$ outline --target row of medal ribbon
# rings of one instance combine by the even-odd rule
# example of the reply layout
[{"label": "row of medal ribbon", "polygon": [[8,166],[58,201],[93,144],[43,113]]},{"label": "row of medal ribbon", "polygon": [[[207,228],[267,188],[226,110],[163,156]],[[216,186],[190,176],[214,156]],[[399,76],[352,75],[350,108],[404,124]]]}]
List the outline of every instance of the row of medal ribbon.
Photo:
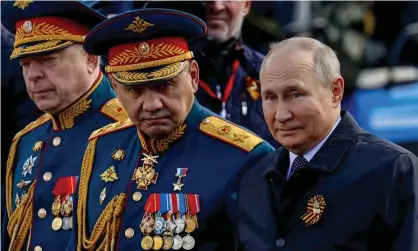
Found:
[{"label": "row of medal ribbon", "polygon": [[52,229],[55,231],[72,229],[72,222],[73,200],[73,195],[75,191],[78,178],[77,176],[69,176],[67,177],[62,177],[58,179],[52,192],[54,196],[54,201],[52,205],[52,214],[54,218],[52,222]]},{"label": "row of medal ribbon", "polygon": [[141,247],[145,250],[161,250],[159,249],[167,250],[171,249],[178,250],[182,248],[186,250],[191,250],[195,244],[195,240],[190,234],[198,228],[197,215],[200,211],[200,202],[199,195],[195,194],[164,193],[162,194],[152,194],[149,196],[145,205],[145,213],[140,226],[140,230],[144,235],[141,241]]}]

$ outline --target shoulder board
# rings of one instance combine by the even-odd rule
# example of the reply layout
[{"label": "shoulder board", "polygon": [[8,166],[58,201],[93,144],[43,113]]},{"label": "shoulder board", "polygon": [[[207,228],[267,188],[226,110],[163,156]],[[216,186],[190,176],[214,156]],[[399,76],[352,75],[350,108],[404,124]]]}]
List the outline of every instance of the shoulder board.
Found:
[{"label": "shoulder board", "polygon": [[44,114],[36,120],[30,123],[24,128],[20,131],[14,136],[13,141],[21,137],[27,133],[31,131],[45,123],[51,119],[51,116],[48,114]]},{"label": "shoulder board", "polygon": [[201,132],[232,145],[241,149],[249,153],[254,147],[263,142],[263,139],[252,133],[240,127],[222,119],[214,116],[212,116],[204,119],[199,128]]},{"label": "shoulder board", "polygon": [[113,98],[106,102],[102,107],[101,112],[105,115],[116,121],[122,121],[128,119],[127,113],[126,112],[120,103],[117,98]]},{"label": "shoulder board", "polygon": [[110,124],[107,125],[94,131],[90,136],[89,139],[89,141],[95,138],[100,137],[107,134],[121,130],[135,125],[133,123],[130,119],[126,119],[126,120],[121,121]]}]

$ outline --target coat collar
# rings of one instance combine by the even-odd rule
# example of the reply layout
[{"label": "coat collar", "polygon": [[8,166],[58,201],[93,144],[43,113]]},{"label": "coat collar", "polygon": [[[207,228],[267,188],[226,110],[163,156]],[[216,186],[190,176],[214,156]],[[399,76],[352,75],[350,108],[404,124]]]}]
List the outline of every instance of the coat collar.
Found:
[{"label": "coat collar", "polygon": [[[341,161],[349,147],[350,147],[360,129],[357,123],[348,111],[343,110],[341,113],[341,121],[321,148],[309,163],[306,168],[319,172],[329,173],[333,172]],[[280,178],[286,181],[287,166],[279,165],[289,157],[289,152],[283,147],[281,147],[276,150],[277,153],[272,160],[263,173],[262,176],[272,179]]]},{"label": "coat collar", "polygon": [[89,90],[73,103],[58,114],[54,115],[51,115],[53,124],[53,127],[55,131],[65,130],[73,128],[77,123],[82,123],[90,114],[95,112],[100,109],[103,104],[111,97],[115,97],[115,93],[111,88],[108,79],[100,72],[98,77]]}]

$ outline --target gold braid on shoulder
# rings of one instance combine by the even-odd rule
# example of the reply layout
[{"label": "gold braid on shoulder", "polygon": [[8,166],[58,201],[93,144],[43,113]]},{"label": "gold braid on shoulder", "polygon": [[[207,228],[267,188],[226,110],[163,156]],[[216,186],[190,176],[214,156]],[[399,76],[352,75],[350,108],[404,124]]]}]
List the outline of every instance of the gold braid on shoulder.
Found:
[{"label": "gold braid on shoulder", "polygon": [[[117,195],[109,202],[96,222],[90,237],[89,239],[88,236],[86,223],[87,213],[86,205],[87,206],[88,189],[91,173],[94,163],[95,149],[98,138],[93,138],[89,143],[85,152],[82,164],[79,191],[79,198],[77,211],[78,231],[77,250],[111,250],[111,251],[115,250],[116,234],[119,228],[120,218],[123,208],[125,197],[124,193]],[[102,241],[97,249],[96,247],[101,239]]]},{"label": "gold braid on shoulder", "polygon": [[23,198],[20,204],[12,214],[10,218],[8,223],[7,228],[8,233],[11,238],[9,250],[21,250],[24,244],[28,234],[30,228],[32,223],[33,209],[33,205],[32,201],[33,201],[34,190],[36,179],[31,185],[27,194]]}]

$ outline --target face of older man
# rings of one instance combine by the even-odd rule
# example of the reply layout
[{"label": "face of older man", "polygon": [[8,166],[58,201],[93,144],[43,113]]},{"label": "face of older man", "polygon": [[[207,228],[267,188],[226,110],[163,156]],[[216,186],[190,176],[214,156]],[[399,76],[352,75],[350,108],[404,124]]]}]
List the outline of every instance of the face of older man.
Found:
[{"label": "face of older man", "polygon": [[28,93],[31,98],[40,110],[48,113],[55,114],[63,110],[83,95],[92,85],[91,75],[98,69],[98,60],[97,56],[92,56],[85,53],[81,45],[76,44],[56,52],[38,56],[31,56],[25,57],[19,60],[22,67],[25,82]]},{"label": "face of older man", "polygon": [[333,81],[330,87],[324,87],[318,79],[314,69],[314,64],[313,53],[300,50],[292,53],[281,53],[273,54],[265,63],[261,78],[261,85],[262,99],[264,115],[270,131],[277,141],[287,149],[297,154],[302,154],[308,151],[322,140],[327,135],[334,125],[339,114],[339,105],[342,97],[344,85],[343,79],[340,77]]},{"label": "face of older man", "polygon": [[207,37],[212,40],[221,43],[226,41],[233,37],[236,37],[240,35],[243,21],[245,17],[248,13],[251,5],[251,1],[208,1],[204,2],[205,8],[206,21],[208,29],[207,32]]},{"label": "face of older man", "polygon": [[119,100],[125,109],[133,123],[142,131],[150,137],[159,138],[166,136],[170,133],[185,120],[192,106],[194,98],[194,94],[197,90],[198,86],[199,72],[198,66],[195,61],[191,61],[184,71],[176,77],[170,80],[158,84],[133,87],[123,85],[111,77],[111,81],[118,95]]}]

